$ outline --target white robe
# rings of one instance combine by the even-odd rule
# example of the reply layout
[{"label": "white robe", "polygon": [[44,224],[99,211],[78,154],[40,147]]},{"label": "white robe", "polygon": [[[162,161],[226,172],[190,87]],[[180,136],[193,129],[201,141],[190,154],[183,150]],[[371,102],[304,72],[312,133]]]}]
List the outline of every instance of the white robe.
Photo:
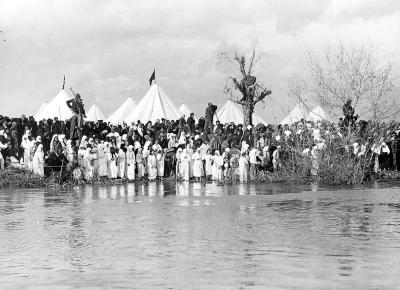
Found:
[{"label": "white robe", "polygon": [[107,153],[108,169],[108,177],[113,179],[117,178],[118,175],[117,160],[118,159],[115,153],[114,155],[109,152]]},{"label": "white robe", "polygon": [[156,157],[153,155],[149,155],[148,158],[148,176],[149,180],[155,180],[157,176],[157,166]]},{"label": "white robe", "polygon": [[210,154],[206,154],[205,157],[205,168],[206,174],[207,176],[211,176],[212,175],[212,171],[213,165],[212,167],[213,160],[213,156]]},{"label": "white robe", "polygon": [[248,180],[249,162],[247,158],[243,156],[241,156],[238,161],[239,165],[238,169],[239,181],[242,183],[246,183]]},{"label": "white robe", "polygon": [[223,172],[222,168],[223,164],[223,160],[222,156],[214,156],[213,160],[212,175],[212,179],[216,181],[219,181],[223,179]]},{"label": "white robe", "polygon": [[107,176],[107,158],[104,145],[100,145],[97,152],[98,168],[97,172],[98,176],[102,177]]},{"label": "white robe", "polygon": [[137,154],[136,159],[138,175],[138,178],[140,178],[144,177],[145,173],[145,169],[144,160],[142,153],[140,154],[141,155]]},{"label": "white robe", "polygon": [[164,177],[164,166],[165,162],[164,158],[164,154],[158,153],[157,156],[157,175],[160,177]]},{"label": "white robe", "polygon": [[126,163],[126,156],[125,152],[121,149],[119,149],[118,154],[118,175],[120,178],[124,178],[125,177]]},{"label": "white robe", "polygon": [[181,157],[180,170],[180,175],[184,181],[189,181],[190,177],[190,158],[188,154],[186,153],[182,153]]},{"label": "white robe", "polygon": [[83,159],[84,165],[84,176],[86,180],[91,180],[94,176],[94,158],[95,160],[94,154],[88,152],[84,155]]},{"label": "white robe", "polygon": [[130,180],[135,180],[135,155],[133,151],[129,151],[129,149],[126,154],[127,168],[127,178]]},{"label": "white robe", "polygon": [[23,157],[23,163],[27,169],[30,168],[31,168],[31,149],[32,145],[30,140],[29,142],[29,139],[23,139],[21,143],[21,148],[25,149],[24,150]]},{"label": "white robe", "polygon": [[194,161],[193,164],[193,176],[199,178],[203,177],[204,176],[203,167],[203,162],[200,153],[197,152],[193,154],[192,159]]},{"label": "white robe", "polygon": [[39,145],[34,155],[32,165],[33,163],[33,172],[38,175],[42,177],[44,176],[44,157],[43,146],[41,145]]}]

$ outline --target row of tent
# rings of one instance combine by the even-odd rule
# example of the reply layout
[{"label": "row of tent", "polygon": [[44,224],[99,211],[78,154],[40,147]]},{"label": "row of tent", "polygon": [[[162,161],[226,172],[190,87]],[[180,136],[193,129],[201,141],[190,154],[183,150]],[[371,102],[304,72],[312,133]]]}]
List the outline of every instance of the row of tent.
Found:
[{"label": "row of tent", "polygon": [[[86,113],[87,118],[84,120],[93,121],[101,120],[115,124],[130,123],[139,120],[143,122],[152,121],[163,118],[173,120],[177,120],[183,115],[188,117],[192,111],[183,103],[178,109],[157,83],[153,83],[148,91],[142,99],[136,104],[130,96],[115,112],[113,112],[107,119],[98,106],[94,104]],[[65,103],[70,99],[65,91],[61,90],[51,102],[42,105],[34,116],[36,120],[58,117],[59,120],[65,120],[72,117],[72,112]],[[224,124],[232,122],[237,123],[243,123],[243,113],[241,108],[229,99],[220,110],[216,114],[215,121],[219,121]],[[281,124],[290,124],[301,119],[311,119],[315,121],[323,119],[328,120],[327,116],[321,107],[317,107],[305,117],[304,113],[306,112],[305,106],[298,104],[282,122]],[[253,113],[253,124],[268,124],[259,116]]]},{"label": "row of tent", "polygon": [[317,106],[312,109],[312,110],[303,103],[298,103],[295,107],[288,115],[280,124],[283,125],[287,124],[289,125],[302,120],[302,119],[308,121],[316,122],[321,121],[332,121],[332,119],[321,106]]}]

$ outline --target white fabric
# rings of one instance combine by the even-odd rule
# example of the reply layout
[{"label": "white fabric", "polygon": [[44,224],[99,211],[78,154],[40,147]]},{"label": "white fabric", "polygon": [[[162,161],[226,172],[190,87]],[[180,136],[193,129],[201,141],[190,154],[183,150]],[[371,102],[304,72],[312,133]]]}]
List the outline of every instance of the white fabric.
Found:
[{"label": "white fabric", "polygon": [[125,118],[132,112],[133,112],[136,106],[136,105],[132,98],[130,96],[119,108],[106,119],[106,122],[110,122],[112,124],[116,125],[121,124],[123,123]]},{"label": "white fabric", "polygon": [[150,121],[154,122],[155,120],[163,118],[170,120],[178,120],[181,116],[178,109],[168,97],[162,89],[154,82],[146,94],[139,102],[134,110],[127,116],[123,119],[128,123],[130,123],[139,120],[143,123]]},{"label": "white fabric", "polygon": [[308,121],[312,121],[316,122],[321,121],[331,121],[331,119],[327,114],[323,108],[319,106],[316,106],[308,115],[306,119]]},{"label": "white fabric", "polygon": [[295,106],[295,107],[289,114],[280,124],[283,125],[288,124],[288,125],[298,122],[302,119],[306,119],[308,115],[310,112],[309,111],[304,104],[300,103]]},{"label": "white fabric", "polygon": [[128,150],[126,154],[127,166],[127,178],[130,180],[134,180],[135,178],[135,156],[134,152],[130,149],[128,147]]},{"label": "white fabric", "polygon": [[34,116],[35,120],[41,120],[37,118],[39,117],[37,116],[40,116],[40,113],[47,107],[48,103],[46,102],[44,103],[43,103],[35,114]]},{"label": "white fabric", "polygon": [[239,181],[242,183],[246,183],[248,180],[249,162],[247,158],[243,156],[241,156],[238,161],[239,165],[238,169]]},{"label": "white fabric", "polygon": [[203,163],[201,155],[199,152],[195,152],[192,156],[193,161],[194,159],[193,166],[193,176],[199,178],[200,178],[204,175],[203,168]]},{"label": "white fabric", "polygon": [[149,180],[155,180],[157,177],[157,164],[156,157],[152,154],[148,156],[148,176]]},{"label": "white fabric", "polygon": [[106,119],[104,115],[100,109],[97,105],[93,104],[89,110],[86,114],[87,118],[86,116],[85,121],[91,121],[96,122],[100,120],[104,120],[103,121]]},{"label": "white fabric", "polygon": [[[216,113],[217,117],[218,118],[214,118],[214,123],[219,120],[222,124],[233,122],[236,124],[243,124],[244,120],[244,115],[242,109],[232,101],[231,100],[227,100],[227,101],[221,109]],[[261,117],[254,113],[253,114],[253,124],[255,125],[261,123],[265,125],[267,125],[267,124]]]},{"label": "white fabric", "polygon": [[34,174],[36,174],[42,177],[44,176],[44,157],[43,146],[41,143],[36,150],[36,151],[33,158],[33,170]]},{"label": "white fabric", "polygon": [[179,107],[178,111],[179,109],[179,113],[183,116],[185,116],[185,118],[189,117],[192,112],[185,104],[183,104]]},{"label": "white fabric", "polygon": [[70,99],[67,94],[64,90],[61,90],[56,96],[53,100],[51,100],[45,108],[35,116],[35,119],[39,121],[39,120],[52,118],[56,117],[60,120],[65,120],[71,118],[73,114],[69,107],[67,106],[66,102]]}]

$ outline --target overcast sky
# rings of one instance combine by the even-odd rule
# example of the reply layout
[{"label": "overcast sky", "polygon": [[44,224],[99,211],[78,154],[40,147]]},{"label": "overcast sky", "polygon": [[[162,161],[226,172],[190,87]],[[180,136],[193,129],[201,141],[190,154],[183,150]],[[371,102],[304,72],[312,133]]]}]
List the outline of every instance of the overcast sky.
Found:
[{"label": "overcast sky", "polygon": [[235,69],[227,65],[220,65],[216,56],[219,51],[238,51],[249,52],[254,48],[263,53],[263,58],[256,68],[256,77],[274,92],[264,107],[261,103],[256,110],[268,121],[280,120],[293,105],[287,96],[288,81],[294,77],[306,77],[309,52],[317,55],[323,52],[328,45],[337,45],[340,41],[349,46],[371,41],[383,56],[391,59],[395,65],[395,73],[397,84],[400,49],[400,0],[257,0],[245,1],[229,0],[225,1],[209,0],[189,1],[166,0],[90,1],[0,0],[0,68],[0,114],[15,116],[22,113],[33,114],[43,102],[51,100],[59,91],[65,73],[68,88],[72,87],[83,96],[86,109],[96,102],[107,116],[129,96],[138,101],[149,89],[148,78],[156,67],[157,82],[178,107],[183,102],[197,114],[203,114],[208,101],[212,101],[221,106],[226,98],[223,93],[224,78]]}]

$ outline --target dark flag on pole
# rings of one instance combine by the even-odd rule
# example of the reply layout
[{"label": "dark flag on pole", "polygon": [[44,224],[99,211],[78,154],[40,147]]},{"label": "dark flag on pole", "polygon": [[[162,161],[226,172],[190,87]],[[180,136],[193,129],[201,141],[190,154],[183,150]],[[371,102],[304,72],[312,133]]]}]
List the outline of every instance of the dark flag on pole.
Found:
[{"label": "dark flag on pole", "polygon": [[152,81],[155,81],[155,68],[149,80],[149,83],[151,87]]}]

